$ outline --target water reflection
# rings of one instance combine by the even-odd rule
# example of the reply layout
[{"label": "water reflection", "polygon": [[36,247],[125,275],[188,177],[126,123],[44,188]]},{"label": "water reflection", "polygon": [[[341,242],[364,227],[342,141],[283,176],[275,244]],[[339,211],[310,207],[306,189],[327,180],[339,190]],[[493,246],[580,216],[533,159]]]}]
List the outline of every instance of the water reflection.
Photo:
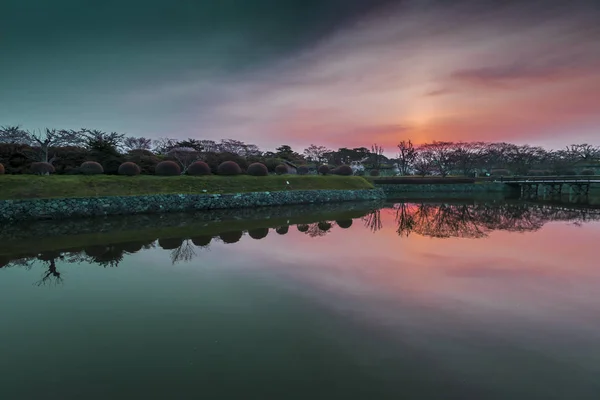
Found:
[{"label": "water reflection", "polygon": [[[339,218],[339,212],[302,217],[314,222],[291,224],[295,218],[285,212],[282,218],[275,212],[272,218],[252,219],[225,218],[220,214],[212,214],[213,220],[206,223],[207,216],[196,217],[202,223],[184,224],[185,216],[174,216],[167,225],[163,216],[143,217],[148,226],[154,227],[162,225],[177,228],[166,231],[156,231],[156,237],[151,229],[135,230],[126,234],[126,240],[119,241],[118,234],[123,228],[121,219],[81,221],[78,234],[74,236],[57,236],[52,243],[35,239],[27,241],[18,229],[2,232],[0,251],[0,268],[17,267],[31,268],[38,264],[42,266],[43,274],[37,285],[62,283],[64,279],[56,263],[88,263],[107,268],[117,268],[127,255],[150,249],[161,249],[168,252],[172,265],[189,262],[199,257],[215,243],[234,245],[241,242],[245,235],[257,241],[267,238],[271,230],[280,235],[287,235],[294,225],[297,232],[312,238],[321,238],[333,233],[340,234],[353,227],[367,229],[375,233],[383,229],[385,224],[394,221],[396,234],[400,237],[407,237],[413,234],[440,239],[449,238],[482,239],[494,231],[523,232],[537,231],[550,221],[560,221],[580,224],[600,220],[600,209],[580,206],[515,202],[446,202],[442,203],[418,202],[413,200],[368,208],[343,209],[341,213],[352,214],[352,218]],[[89,234],[88,230],[95,223],[101,226],[98,230],[107,234],[99,237]],[[47,225],[45,221],[41,226],[30,225],[28,232],[33,232]],[[71,243],[88,242],[81,247],[73,247]],[[60,231],[60,224],[54,222],[53,228]],[[191,226],[194,234],[186,234]],[[69,228],[73,222],[67,220],[66,224]],[[237,224],[241,229],[230,229]],[[353,224],[356,219],[363,224]],[[140,240],[132,240],[137,236],[141,236]]]}]

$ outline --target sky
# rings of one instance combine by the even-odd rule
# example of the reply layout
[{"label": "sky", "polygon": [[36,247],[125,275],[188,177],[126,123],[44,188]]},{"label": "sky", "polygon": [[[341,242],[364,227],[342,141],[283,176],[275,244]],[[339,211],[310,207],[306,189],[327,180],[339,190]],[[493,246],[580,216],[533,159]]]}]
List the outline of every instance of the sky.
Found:
[{"label": "sky", "polygon": [[87,128],[121,132],[131,136],[242,140],[268,150],[285,143],[299,150],[312,143],[332,148],[382,145],[390,153],[403,138],[418,143],[436,140],[503,141],[559,148],[571,143],[600,143],[600,0],[493,1],[489,0],[135,0],[1,0],[0,5],[0,125],[21,125],[24,129],[57,128]]}]

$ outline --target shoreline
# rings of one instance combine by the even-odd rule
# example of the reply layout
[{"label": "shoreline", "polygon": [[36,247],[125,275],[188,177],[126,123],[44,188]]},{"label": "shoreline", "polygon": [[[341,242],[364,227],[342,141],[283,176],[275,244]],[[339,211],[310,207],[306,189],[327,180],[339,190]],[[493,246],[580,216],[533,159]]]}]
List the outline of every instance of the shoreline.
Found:
[{"label": "shoreline", "polygon": [[66,218],[101,217],[118,215],[154,214],[225,209],[239,209],[259,207],[350,202],[358,202],[378,200],[385,200],[386,196],[382,189],[318,190],[303,190],[252,192],[229,194],[164,194],[150,195],[60,198],[7,200],[0,200],[0,222],[11,223],[39,220],[54,220]]}]

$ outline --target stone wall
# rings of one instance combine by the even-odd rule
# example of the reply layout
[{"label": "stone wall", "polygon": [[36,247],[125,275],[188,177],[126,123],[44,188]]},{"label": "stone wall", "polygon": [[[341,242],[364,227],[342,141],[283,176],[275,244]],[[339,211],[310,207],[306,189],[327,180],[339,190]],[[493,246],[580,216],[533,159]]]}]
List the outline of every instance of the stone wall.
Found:
[{"label": "stone wall", "polygon": [[421,193],[498,193],[510,193],[514,189],[503,183],[478,183],[474,184],[468,183],[460,183],[456,184],[376,184],[375,186],[383,190],[386,195],[412,192]]},{"label": "stone wall", "polygon": [[261,192],[233,194],[178,194],[135,196],[120,196],[85,198],[43,199],[11,200],[0,200],[0,222],[17,222],[30,220],[57,219],[72,217],[79,217],[157,213],[192,211],[286,205],[378,200],[384,199],[385,195],[382,190],[316,190]]}]

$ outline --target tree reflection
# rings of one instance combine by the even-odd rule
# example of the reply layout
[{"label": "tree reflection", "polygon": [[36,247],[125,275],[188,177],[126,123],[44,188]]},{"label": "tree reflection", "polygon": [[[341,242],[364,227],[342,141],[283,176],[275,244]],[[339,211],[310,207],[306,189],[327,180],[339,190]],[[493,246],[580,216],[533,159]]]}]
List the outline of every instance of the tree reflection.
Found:
[{"label": "tree reflection", "polygon": [[514,232],[529,232],[538,230],[549,221],[569,221],[577,223],[592,220],[600,220],[600,211],[591,209],[577,209],[520,203],[514,204],[462,204],[398,203],[393,206],[395,213],[395,219],[398,236],[408,236],[412,233],[437,238],[483,238],[488,236],[490,232],[498,230]]},{"label": "tree reflection", "polygon": [[368,213],[364,216],[362,218],[365,226],[373,232],[379,231],[383,226],[381,219],[381,209],[375,209]]}]

